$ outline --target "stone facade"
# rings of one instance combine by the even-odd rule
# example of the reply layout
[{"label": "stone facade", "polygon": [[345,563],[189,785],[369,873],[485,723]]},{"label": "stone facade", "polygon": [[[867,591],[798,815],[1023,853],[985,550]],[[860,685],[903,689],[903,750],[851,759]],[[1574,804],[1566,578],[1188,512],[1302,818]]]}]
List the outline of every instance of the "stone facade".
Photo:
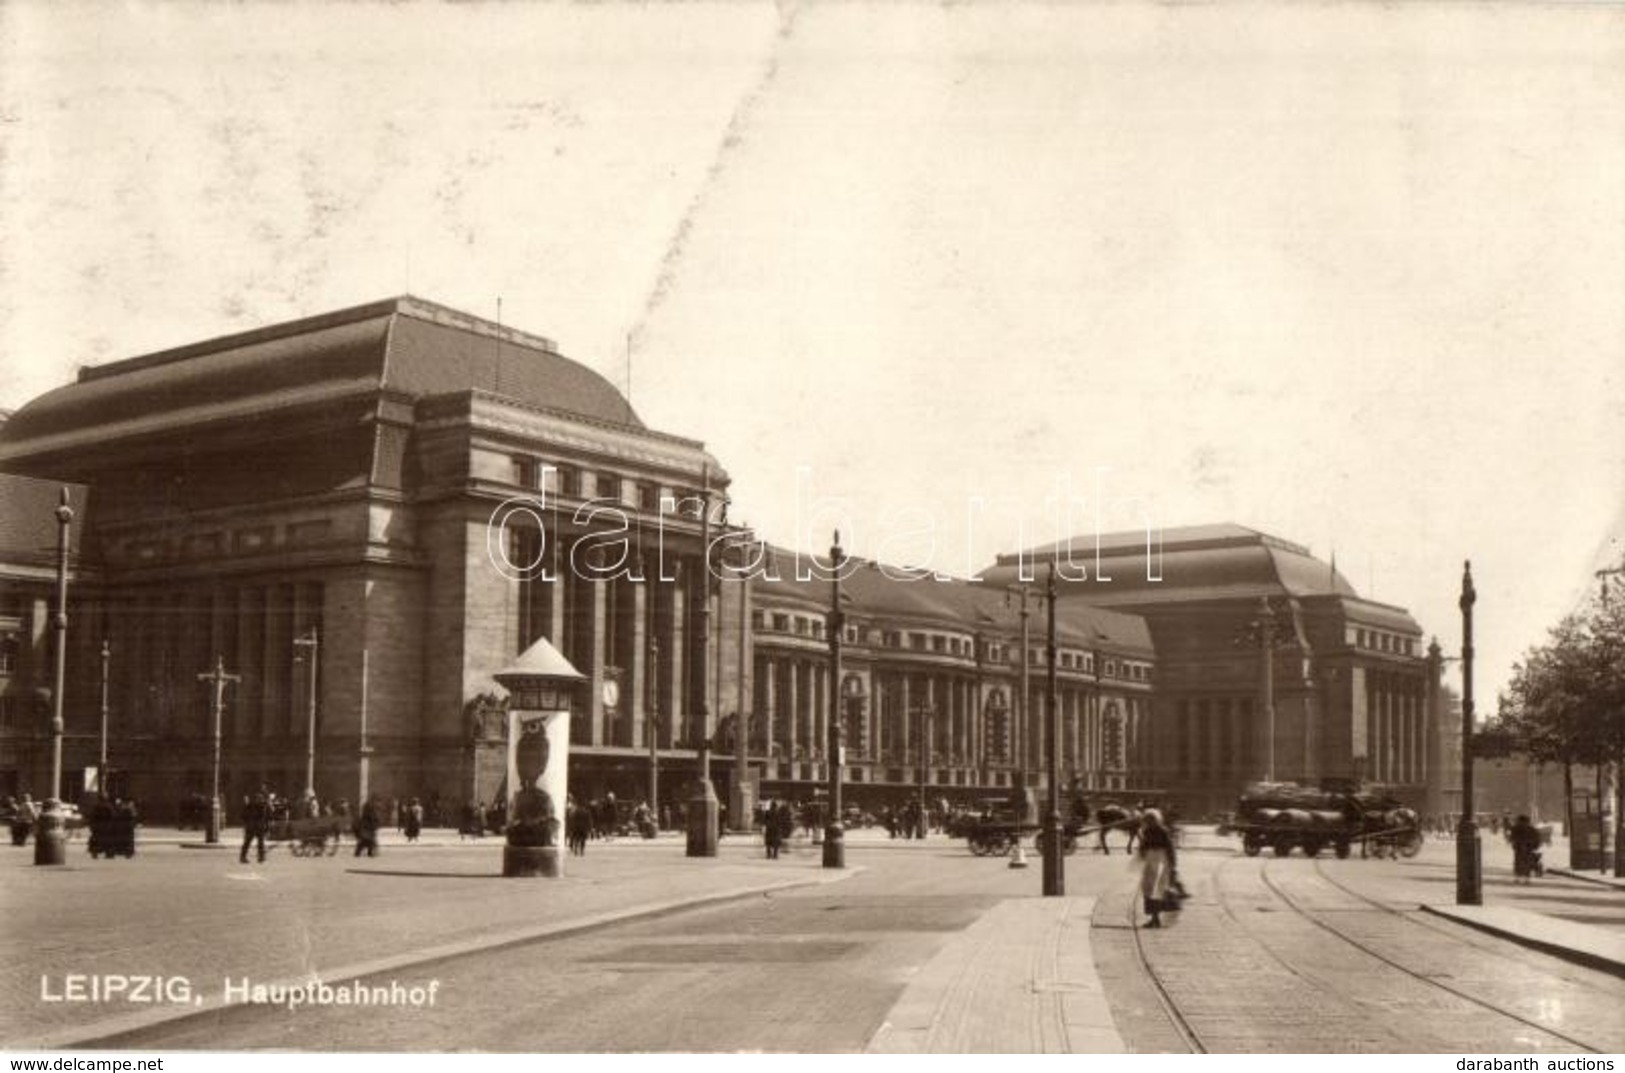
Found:
[{"label": "stone facade", "polygon": [[48,646],[52,506],[39,497],[70,481],[85,506],[76,520],[64,770],[81,773],[98,755],[100,646],[108,644],[110,763],[152,817],[211,784],[213,717],[203,674],[220,662],[235,676],[223,709],[221,783],[229,805],[263,782],[288,795],[302,790],[311,741],[320,798],[419,797],[445,818],[499,796],[505,767],[495,674],[538,637],[547,637],[585,678],[570,727],[572,784],[586,797],[686,796],[705,762],[737,814],[755,797],[811,798],[828,778],[831,710],[843,724],[848,799],[877,806],[918,791],[959,801],[1006,797],[1019,776],[1040,787],[1045,764],[1045,607],[1028,584],[1029,637],[1023,646],[1020,586],[1059,564],[1057,685],[1062,786],[1098,794],[1160,793],[1194,816],[1230,807],[1240,786],[1259,777],[1379,779],[1415,796],[1442,773],[1439,676],[1420,652],[1420,630],[1404,610],[1360,597],[1335,570],[1290,542],[1232,525],[1162,532],[1153,567],[1142,533],[1082,540],[1079,564],[1057,546],[1005,555],[977,582],[918,579],[877,563],[856,563],[842,587],[847,619],[842,680],[829,681],[828,578],[801,575],[790,552],[764,550],[726,522],[727,474],[698,442],[647,429],[609,382],[559,354],[550,341],[413,298],[399,298],[101,366],[28,404],[0,425],[6,516],[44,529],[0,548],[0,773],[16,791],[48,782],[48,747],[34,712]]},{"label": "stone facade", "polygon": [[[1248,782],[1269,778],[1315,783],[1330,778],[1385,783],[1419,806],[1424,804],[1438,714],[1429,703],[1430,671],[1419,627],[1404,609],[1362,598],[1332,565],[1314,558],[1300,545],[1233,524],[1156,531],[1116,533],[1003,555],[984,576],[995,582],[1040,575],[1050,561],[1061,563],[1063,600],[1140,615],[1147,624],[1157,656],[1150,767],[1144,776],[1193,816],[1233,809],[1237,791]],[[1266,691],[1274,706],[1273,728],[1267,714]]]}]

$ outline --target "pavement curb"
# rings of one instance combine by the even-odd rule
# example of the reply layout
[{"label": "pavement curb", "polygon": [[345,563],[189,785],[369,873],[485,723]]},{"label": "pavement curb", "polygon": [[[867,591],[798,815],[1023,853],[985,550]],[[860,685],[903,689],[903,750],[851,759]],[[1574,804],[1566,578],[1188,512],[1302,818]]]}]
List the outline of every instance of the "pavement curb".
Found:
[{"label": "pavement curb", "polygon": [[[1543,936],[1537,933],[1542,926],[1538,921],[1529,927],[1518,927],[1523,915],[1538,916],[1521,910],[1491,909],[1487,914],[1482,906],[1439,906],[1422,904],[1422,911],[1616,977],[1625,978],[1625,946],[1612,934],[1593,926],[1568,922],[1557,922],[1566,930],[1584,929],[1598,934],[1585,946],[1553,936]],[[1617,948],[1613,954],[1605,949],[1610,946]],[[1585,932],[1576,930],[1575,934],[1585,936]]]},{"label": "pavement curb", "polygon": [[1575,871],[1567,869],[1549,867],[1544,870],[1549,874],[1582,881],[1619,890],[1625,890],[1625,878],[1588,872]]},{"label": "pavement curb", "polygon": [[[298,987],[318,978],[325,984],[336,985],[380,974],[416,968],[467,955],[495,951],[542,940],[562,938],[611,925],[800,888],[824,885],[848,879],[867,870],[859,866],[840,870],[820,871],[815,877],[736,887],[689,898],[676,898],[513,931],[487,937],[432,946],[413,952],[345,966],[323,973],[258,982],[271,988]],[[216,999],[203,1001],[192,1007],[161,1007],[31,1039],[5,1042],[2,1048],[9,1051],[47,1051],[115,1044],[119,1037],[166,1024],[219,1013],[252,1003]]]}]

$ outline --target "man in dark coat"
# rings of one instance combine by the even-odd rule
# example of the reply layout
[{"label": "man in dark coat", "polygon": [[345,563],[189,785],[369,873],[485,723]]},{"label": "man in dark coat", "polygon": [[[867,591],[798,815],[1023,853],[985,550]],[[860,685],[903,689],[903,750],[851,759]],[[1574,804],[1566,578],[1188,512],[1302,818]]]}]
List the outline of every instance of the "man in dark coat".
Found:
[{"label": "man in dark coat", "polygon": [[783,827],[780,808],[769,803],[764,809],[763,831],[767,859],[778,859],[783,840]]},{"label": "man in dark coat", "polygon": [[1541,838],[1540,832],[1531,822],[1527,815],[1519,815],[1514,823],[1507,826],[1507,836],[1514,853],[1515,882],[1531,883],[1534,876],[1541,874],[1540,854]]},{"label": "man in dark coat", "polygon": [[270,805],[266,791],[262,788],[245,802],[243,817],[244,838],[240,852],[240,863],[248,863],[248,855],[251,844],[257,842],[257,853],[258,861],[264,863],[266,856],[266,838],[270,821]]},{"label": "man in dark coat", "polygon": [[376,857],[378,848],[377,842],[380,817],[376,798],[369,798],[363,807],[357,820],[355,829],[356,841],[355,856],[360,857],[364,850],[369,857]]}]

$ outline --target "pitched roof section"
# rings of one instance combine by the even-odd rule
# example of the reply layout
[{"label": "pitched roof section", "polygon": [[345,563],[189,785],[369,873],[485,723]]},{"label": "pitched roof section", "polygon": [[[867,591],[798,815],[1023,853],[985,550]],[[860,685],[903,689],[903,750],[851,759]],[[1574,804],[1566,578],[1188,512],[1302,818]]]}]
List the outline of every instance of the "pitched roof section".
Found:
[{"label": "pitched roof section", "polygon": [[[1073,537],[1070,560],[1086,580],[1066,582],[1065,594],[1097,606],[1154,613],[1157,608],[1203,601],[1284,596],[1297,598],[1336,597],[1351,618],[1421,632],[1406,610],[1363,598],[1332,565],[1311,555],[1306,547],[1244,526],[1226,523],[1151,531],[1149,545],[1145,530],[1101,534],[1098,560],[1094,535]],[[990,584],[1005,584],[1018,579],[1024,561],[1031,574],[1042,578],[1045,564],[1069,543],[1062,541],[1024,552],[1003,554],[981,577]]]},{"label": "pitched roof section", "polygon": [[405,296],[81,370],[78,381],[35,399],[0,425],[0,458],[63,448],[83,436],[102,441],[382,391],[418,398],[478,388],[535,406],[638,431],[645,428],[625,399],[603,376],[558,354],[552,342],[418,299]]},{"label": "pitched roof section", "polygon": [[[1012,634],[1020,630],[1019,603],[1002,588],[971,581],[923,577],[909,581],[900,568],[885,568],[866,560],[842,581],[843,606],[847,612],[869,617],[972,631],[989,629]],[[1057,608],[1057,634],[1062,643],[1152,652],[1151,638],[1144,620],[1136,615],[1093,606],[1076,601],[1062,601]],[[790,599],[810,609],[828,609],[832,583],[827,579],[798,581],[795,553],[774,548],[772,576],[752,582],[766,599]],[[1028,605],[1034,616],[1031,625],[1034,638],[1041,638],[1045,630],[1042,606],[1035,601]]]},{"label": "pitched roof section", "polygon": [[1330,565],[1312,556],[1306,547],[1244,526],[1228,523],[1147,531],[1141,530],[1075,537],[1022,552],[1004,554],[982,575],[986,581],[1003,583],[1018,578],[1023,561],[1035,575],[1041,565],[1060,555],[1088,580],[1073,583],[1073,590],[1098,603],[1149,603],[1238,596],[1277,595],[1307,596],[1322,595],[1358,596],[1347,580]]}]

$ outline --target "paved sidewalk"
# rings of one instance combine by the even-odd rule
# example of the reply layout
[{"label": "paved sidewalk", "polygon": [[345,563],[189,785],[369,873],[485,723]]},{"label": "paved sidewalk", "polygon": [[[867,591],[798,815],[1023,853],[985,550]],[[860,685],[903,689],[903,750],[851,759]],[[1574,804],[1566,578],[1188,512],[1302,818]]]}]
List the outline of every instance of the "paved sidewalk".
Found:
[{"label": "paved sidewalk", "polygon": [[[0,988],[8,1013],[0,1032],[0,1048],[40,1050],[92,1045],[112,1035],[232,1005],[222,980],[247,978],[270,986],[306,984],[314,975],[330,985],[362,977],[393,976],[448,958],[753,895],[846,879],[864,870],[825,871],[815,862],[766,862],[735,852],[713,861],[687,861],[678,841],[661,840],[656,854],[599,847],[567,864],[565,878],[508,881],[496,877],[498,843],[489,839],[484,852],[396,850],[374,859],[311,862],[285,859],[257,867],[237,865],[235,854],[191,853],[161,842],[132,862],[91,862],[80,846],[70,851],[70,866],[43,869],[30,866],[23,850],[4,860],[8,926],[0,935],[0,956],[12,971]],[[185,994],[136,1004],[129,1001],[62,1001],[69,977],[111,973],[185,981]]]},{"label": "paved sidewalk", "polygon": [[1126,1047],[1116,1029],[1093,960],[1089,934],[1094,897],[1006,899],[946,945],[910,983],[866,1048],[869,1053],[1123,1053]]},{"label": "paved sidewalk", "polygon": [[1450,904],[1446,905],[1422,905],[1423,911],[1446,918],[1544,952],[1618,976],[1625,977],[1625,936],[1606,929],[1578,922],[1563,920],[1547,914],[1505,906],[1467,906]]}]

